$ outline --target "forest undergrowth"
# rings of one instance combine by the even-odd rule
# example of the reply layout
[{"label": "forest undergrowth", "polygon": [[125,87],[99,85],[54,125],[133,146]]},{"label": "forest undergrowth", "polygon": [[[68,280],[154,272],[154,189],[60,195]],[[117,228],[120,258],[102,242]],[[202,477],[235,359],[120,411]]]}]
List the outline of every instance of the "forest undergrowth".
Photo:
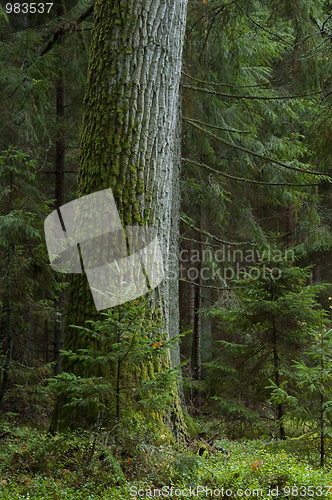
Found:
[{"label": "forest undergrowth", "polygon": [[[208,422],[199,421],[195,423],[197,430],[203,431],[183,445],[176,445],[169,434],[156,432],[138,417],[131,422],[131,426],[118,430],[116,443],[112,433],[103,429],[85,430],[52,435],[46,431],[45,422],[37,427],[18,421],[14,413],[8,413],[6,419],[2,419],[0,431],[0,498],[4,500],[25,499],[52,499],[87,500],[100,499],[111,500],[147,498],[221,498],[256,497],[267,499],[272,497],[285,498],[332,497],[332,439],[328,438],[325,443],[326,463],[324,467],[319,467],[319,440],[316,434],[289,438],[283,441],[271,438],[262,429],[262,439],[246,437],[238,439],[229,439],[218,421]],[[217,425],[220,432],[213,441],[213,428]]]}]

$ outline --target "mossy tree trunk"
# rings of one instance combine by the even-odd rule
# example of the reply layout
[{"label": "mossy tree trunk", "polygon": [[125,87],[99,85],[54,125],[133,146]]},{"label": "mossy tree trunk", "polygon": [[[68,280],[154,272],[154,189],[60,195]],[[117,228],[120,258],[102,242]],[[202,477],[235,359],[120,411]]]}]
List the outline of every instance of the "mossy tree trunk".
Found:
[{"label": "mossy tree trunk", "polygon": [[[170,252],[175,255],[177,251],[179,192],[178,188],[180,155],[179,140],[179,94],[183,42],[187,0],[97,0],[94,12],[95,21],[90,56],[81,141],[81,159],[78,180],[78,197],[108,188],[112,189],[123,226],[146,225],[157,227],[164,261],[166,278],[158,290],[169,335],[174,336],[178,330],[178,316],[173,309],[178,307],[177,289],[177,285],[167,279]],[[86,320],[96,318],[97,314],[85,275],[73,275],[65,331],[65,350],[75,350],[86,347],[82,339],[70,325],[84,325]],[[178,428],[183,423],[178,394],[174,394],[173,428]],[[62,369],[79,374],[82,368],[65,358]],[[172,355],[175,360],[180,357]]]}]

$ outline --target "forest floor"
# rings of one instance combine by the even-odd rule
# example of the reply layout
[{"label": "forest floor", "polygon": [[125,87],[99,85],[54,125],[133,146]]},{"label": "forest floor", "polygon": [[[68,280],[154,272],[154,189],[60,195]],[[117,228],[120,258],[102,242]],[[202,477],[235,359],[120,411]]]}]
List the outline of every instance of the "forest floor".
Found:
[{"label": "forest floor", "polygon": [[23,426],[13,427],[8,423],[0,429],[0,500],[28,499],[49,500],[53,499],[82,500],[104,499],[109,500],[137,500],[141,498],[168,498],[172,499],[193,498],[245,498],[256,497],[264,499],[279,498],[332,498],[332,440],[326,442],[326,466],[319,467],[320,456],[317,447],[317,437],[306,435],[301,438],[289,438],[284,441],[249,439],[232,440],[221,436],[211,447],[206,441],[193,438],[189,446],[183,448],[174,446],[166,435],[161,435],[157,441],[136,439],[134,447],[109,446],[107,433],[92,434],[84,431],[67,434],[51,435],[31,427]]}]

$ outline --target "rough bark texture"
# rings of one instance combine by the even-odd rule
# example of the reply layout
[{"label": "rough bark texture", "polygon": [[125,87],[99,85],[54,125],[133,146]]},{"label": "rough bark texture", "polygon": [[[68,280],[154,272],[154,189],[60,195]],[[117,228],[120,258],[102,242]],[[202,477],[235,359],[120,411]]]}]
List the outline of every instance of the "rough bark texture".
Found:
[{"label": "rough bark texture", "polygon": [[[78,182],[78,197],[108,188],[112,189],[123,225],[149,225],[157,228],[167,277],[169,269],[169,252],[177,252],[178,205],[179,161],[179,85],[187,0],[117,0],[98,0],[95,6],[95,22],[90,57],[81,142],[81,161]],[[75,350],[82,347],[76,331],[70,328],[71,324],[82,325],[88,320],[97,316],[85,275],[74,275],[72,283],[67,316],[65,348]],[[163,311],[169,335],[174,336],[178,330],[178,286],[166,278],[158,292],[163,305]],[[175,419],[182,420],[178,395],[174,396],[173,428],[179,426]],[[64,370],[79,368],[70,366],[64,359]]]}]

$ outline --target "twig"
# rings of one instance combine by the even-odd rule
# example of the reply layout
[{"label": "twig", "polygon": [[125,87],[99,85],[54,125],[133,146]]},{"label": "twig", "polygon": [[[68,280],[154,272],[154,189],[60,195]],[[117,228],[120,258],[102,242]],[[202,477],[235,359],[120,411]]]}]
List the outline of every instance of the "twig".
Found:
[{"label": "twig", "polygon": [[95,435],[92,448],[90,454],[87,459],[86,464],[86,465],[90,465],[89,464],[91,461],[93,457],[95,450],[96,442],[97,438]]},{"label": "twig", "polygon": [[[198,19],[197,19],[190,29],[190,31],[197,25],[199,21],[206,17],[206,13],[205,13]],[[237,2],[237,0],[234,0],[230,2],[226,4],[225,3],[225,7],[227,7]],[[220,7],[219,5],[211,9],[209,13],[213,13],[212,12],[219,9]]]},{"label": "twig", "polygon": [[229,450],[227,456],[226,456],[224,461],[224,465],[226,465],[229,459],[231,454],[231,450]]}]

